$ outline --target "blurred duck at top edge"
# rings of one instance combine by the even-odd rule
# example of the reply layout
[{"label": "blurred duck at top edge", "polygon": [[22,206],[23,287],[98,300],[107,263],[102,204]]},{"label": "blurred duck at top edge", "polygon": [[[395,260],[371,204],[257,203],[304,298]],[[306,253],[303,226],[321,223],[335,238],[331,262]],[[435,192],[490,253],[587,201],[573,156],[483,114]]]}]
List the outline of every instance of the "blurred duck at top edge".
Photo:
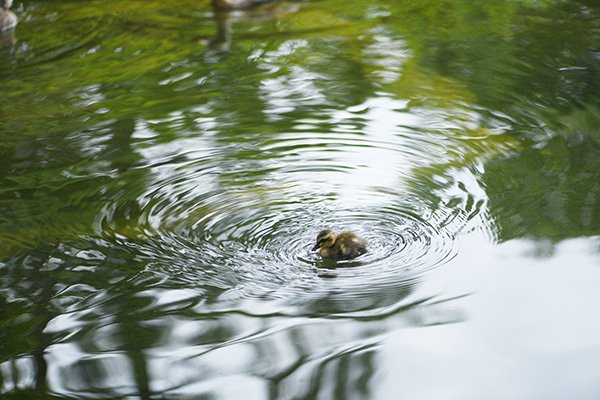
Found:
[{"label": "blurred duck at top edge", "polygon": [[233,10],[246,9],[261,5],[267,3],[274,2],[278,0],[212,0],[212,5],[215,9],[220,10]]},{"label": "blurred duck at top edge", "polygon": [[0,32],[10,30],[14,28],[17,24],[17,18],[15,14],[9,10],[12,5],[13,0],[0,0]]},{"label": "blurred duck at top edge", "polygon": [[278,16],[296,12],[298,8],[297,2],[293,1],[267,0],[212,0],[212,5],[215,12],[215,19],[217,23],[217,32],[214,38],[209,42],[209,46],[213,49],[219,51],[228,51],[232,43],[232,26],[239,22],[252,22],[258,24],[265,21],[269,21]]}]

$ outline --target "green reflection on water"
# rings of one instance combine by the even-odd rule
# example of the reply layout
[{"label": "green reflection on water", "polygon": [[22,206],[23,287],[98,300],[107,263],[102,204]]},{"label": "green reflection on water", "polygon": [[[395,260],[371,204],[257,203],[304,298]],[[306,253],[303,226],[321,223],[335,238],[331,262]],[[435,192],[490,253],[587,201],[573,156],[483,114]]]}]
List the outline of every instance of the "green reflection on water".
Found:
[{"label": "green reflection on water", "polygon": [[[486,226],[499,242],[524,237],[551,241],[598,236],[600,223],[598,81],[600,10],[593,2],[451,1],[330,1],[290,3],[239,16],[213,15],[207,4],[192,2],[27,2],[19,11],[21,22],[12,40],[0,41],[0,228],[1,307],[0,362],[16,371],[28,371],[31,392],[46,393],[47,358],[52,346],[77,344],[79,361],[59,372],[63,386],[50,389],[65,395],[149,395],[173,387],[153,387],[149,358],[169,365],[168,346],[186,347],[186,369],[203,371],[201,377],[210,381],[222,371],[199,361],[208,354],[249,362],[238,369],[224,361],[226,373],[251,375],[268,382],[267,392],[273,399],[286,389],[309,398],[328,392],[335,398],[348,398],[353,391],[368,398],[376,348],[386,333],[403,326],[425,326],[463,321],[463,316],[421,295],[410,299],[418,280],[359,293],[318,293],[303,303],[277,303],[262,313],[260,301],[291,297],[287,292],[279,294],[274,276],[292,287],[285,270],[265,271],[253,286],[244,268],[223,275],[212,263],[237,267],[231,257],[199,253],[211,259],[204,270],[176,250],[223,238],[230,255],[247,245],[259,258],[274,248],[252,247],[255,232],[243,225],[253,212],[268,214],[269,207],[297,205],[299,219],[303,209],[345,200],[344,193],[355,195],[356,203],[380,199],[389,208],[416,204],[410,214],[442,219],[432,225],[454,238],[469,221]],[[111,389],[112,367],[123,368],[122,350],[133,371],[121,391]],[[204,220],[214,229],[199,237],[185,238]],[[223,213],[223,204],[245,204],[248,213]],[[271,224],[265,236],[287,231],[287,224]],[[364,167],[374,182],[351,178]],[[329,277],[332,286],[348,277],[342,274]],[[306,388],[294,385],[297,376],[306,378]],[[287,347],[274,355],[272,347],[279,342]],[[12,366],[14,359],[33,368]],[[296,318],[299,327],[284,327]]]},{"label": "green reflection on water", "polygon": [[[457,104],[474,104],[483,107],[478,135],[489,139],[457,143],[459,156],[443,166],[473,163],[473,156],[465,157],[471,147],[492,157],[499,144],[485,118],[506,123],[505,134],[554,136],[551,130],[570,110],[597,103],[597,24],[592,10],[578,2],[534,5],[501,1],[475,5],[456,1],[439,8],[427,2],[358,3],[352,7],[341,7],[335,2],[302,5],[299,11],[277,14],[266,20],[233,21],[232,49],[222,54],[201,44],[215,33],[215,22],[207,7],[182,3],[174,9],[161,2],[100,8],[100,3],[74,4],[34,3],[25,10],[32,20],[23,22],[16,36],[28,49],[16,54],[5,54],[2,87],[3,118],[0,124],[3,139],[4,207],[12,214],[2,223],[5,240],[21,242],[87,233],[105,198],[122,195],[134,202],[144,188],[120,190],[115,187],[143,181],[144,171],[129,172],[144,163],[134,151],[139,146],[162,143],[197,132],[198,105],[210,103],[210,113],[202,117],[213,118],[220,140],[254,142],[259,135],[289,130],[297,119],[320,115],[320,111],[361,103],[381,90],[410,100],[410,106],[449,110],[450,119]],[[300,91],[292,109],[273,122],[266,117],[261,85],[264,79],[293,79],[292,69],[301,67],[314,72],[314,84],[326,98],[302,103]],[[366,60],[364,49],[378,44],[380,33],[400,41],[405,56],[386,57],[385,53]],[[164,120],[153,125],[154,138],[150,141],[130,137],[139,120]],[[288,53],[271,64],[260,56],[279,47]],[[335,26],[331,30],[312,34],[326,24]],[[176,123],[169,123],[170,113],[179,113]],[[60,55],[48,59],[49,50]],[[247,156],[260,157],[260,151]]]}]

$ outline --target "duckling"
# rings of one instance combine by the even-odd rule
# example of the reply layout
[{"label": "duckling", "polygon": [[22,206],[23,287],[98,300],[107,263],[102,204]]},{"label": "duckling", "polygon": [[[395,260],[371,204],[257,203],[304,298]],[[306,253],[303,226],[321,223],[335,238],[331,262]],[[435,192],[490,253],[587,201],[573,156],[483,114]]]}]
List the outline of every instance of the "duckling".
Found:
[{"label": "duckling", "polygon": [[212,4],[215,9],[222,10],[235,10],[246,9],[261,5],[267,3],[274,2],[278,0],[212,0]]},{"label": "duckling", "polygon": [[0,32],[9,30],[14,28],[17,24],[17,19],[16,15],[12,12],[10,10],[13,0],[0,0],[1,5],[0,8]]},{"label": "duckling", "polygon": [[319,250],[320,255],[324,258],[331,259],[348,259],[356,257],[367,252],[367,241],[354,233],[349,231],[342,232],[336,235],[335,233],[328,229],[327,229],[320,232],[317,236],[315,245],[312,249],[312,251]]}]

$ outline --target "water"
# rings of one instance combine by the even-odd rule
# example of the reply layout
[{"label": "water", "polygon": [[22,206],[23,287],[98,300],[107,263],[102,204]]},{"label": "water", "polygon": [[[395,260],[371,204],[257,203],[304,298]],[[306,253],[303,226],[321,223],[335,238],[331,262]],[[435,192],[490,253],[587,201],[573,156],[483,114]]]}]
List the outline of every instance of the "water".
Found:
[{"label": "water", "polygon": [[[596,398],[600,392],[599,252],[600,248],[600,157],[599,112],[600,8],[592,2],[537,2],[495,1],[478,4],[454,0],[441,9],[438,3],[328,0],[284,3],[254,11],[214,15],[208,4],[197,2],[19,2],[13,7],[20,20],[17,30],[0,38],[0,391],[6,398],[340,398],[494,398]],[[369,252],[353,261],[325,262],[309,249],[322,228],[355,230],[369,240]]]}]

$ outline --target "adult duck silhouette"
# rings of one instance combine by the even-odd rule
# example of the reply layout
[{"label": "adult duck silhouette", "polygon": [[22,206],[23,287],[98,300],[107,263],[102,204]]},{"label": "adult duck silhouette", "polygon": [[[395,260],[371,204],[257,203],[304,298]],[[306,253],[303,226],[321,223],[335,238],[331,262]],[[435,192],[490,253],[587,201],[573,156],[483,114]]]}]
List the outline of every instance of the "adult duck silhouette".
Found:
[{"label": "adult duck silhouette", "polygon": [[232,34],[234,25],[238,23],[249,23],[260,24],[269,21],[278,16],[295,12],[299,9],[296,2],[290,1],[268,0],[212,0],[212,5],[215,12],[215,19],[217,23],[217,31],[215,37],[210,42],[210,47],[219,51],[225,51],[229,50],[233,39]]},{"label": "adult duck silhouette", "polygon": [[0,0],[0,32],[10,30],[15,28],[17,24],[17,18],[15,14],[10,10],[11,5],[12,7],[13,0]]},{"label": "adult duck silhouette", "polygon": [[278,0],[212,0],[212,5],[215,9],[220,10],[234,10],[247,9],[255,7],[263,4],[270,3],[277,1]]}]

